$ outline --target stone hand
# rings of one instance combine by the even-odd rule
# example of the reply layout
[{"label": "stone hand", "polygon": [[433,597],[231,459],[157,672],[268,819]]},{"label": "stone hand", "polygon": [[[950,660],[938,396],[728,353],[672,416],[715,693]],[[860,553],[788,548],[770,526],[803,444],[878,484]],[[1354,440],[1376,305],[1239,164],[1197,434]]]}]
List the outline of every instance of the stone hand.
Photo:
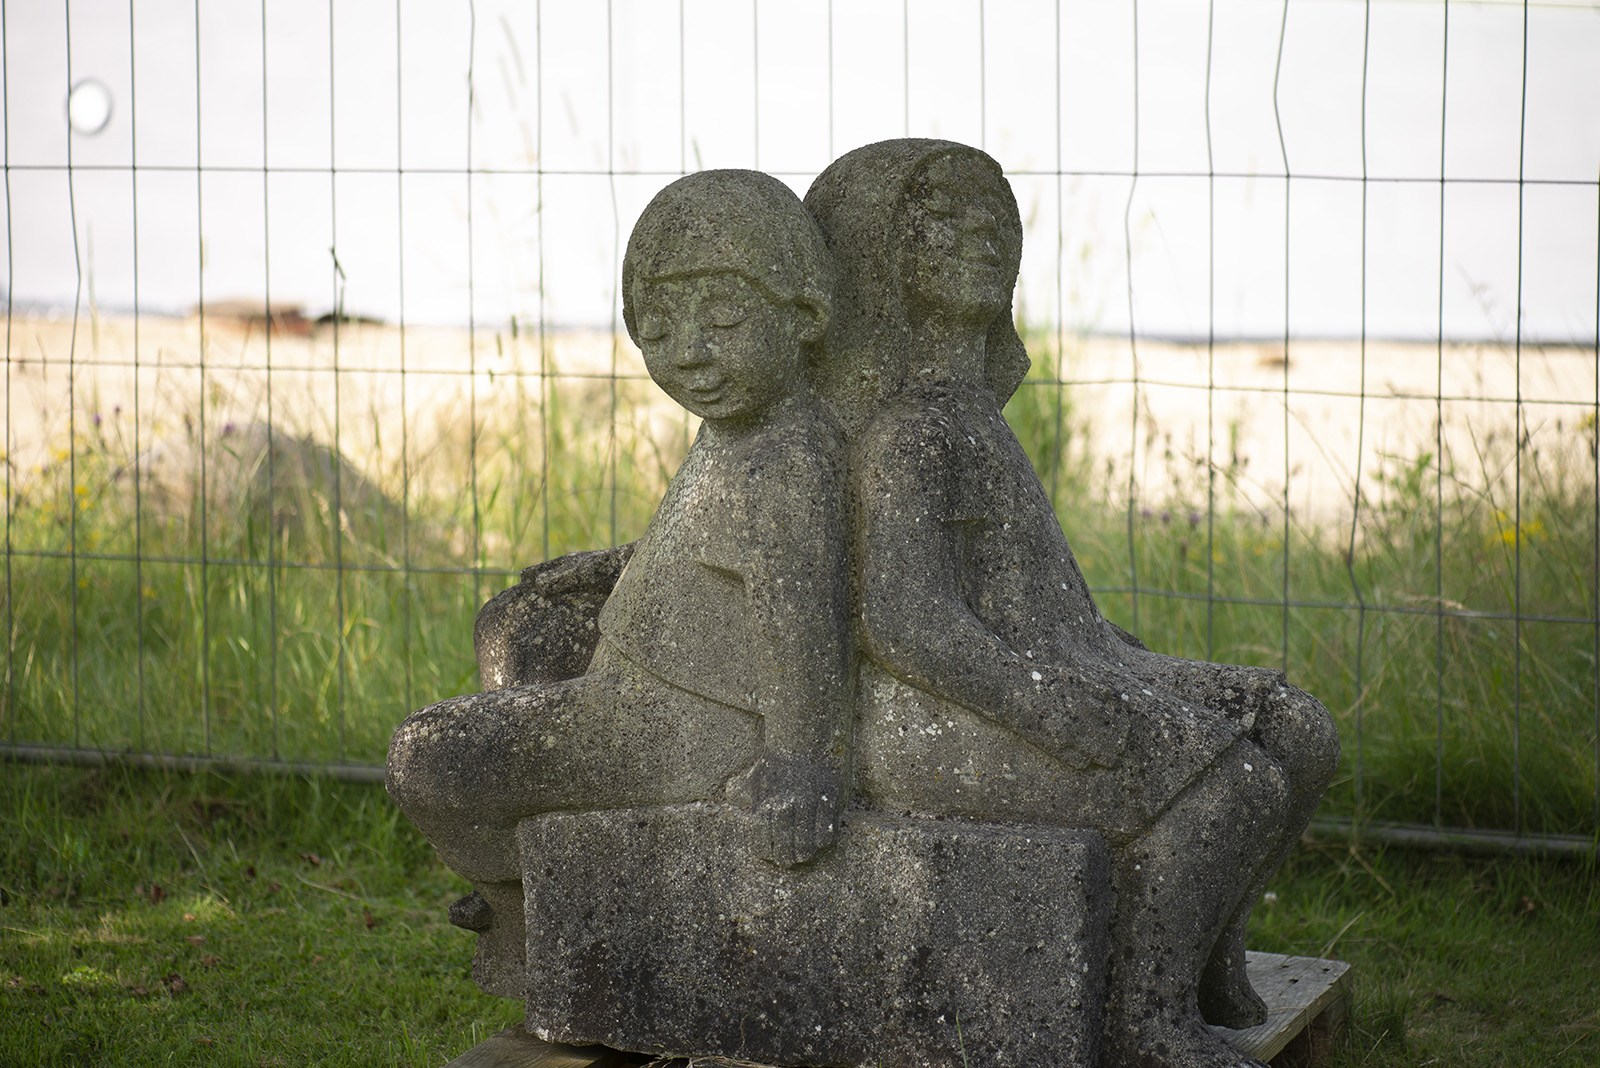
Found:
[{"label": "stone hand", "polygon": [[844,803],[843,774],[828,762],[768,750],[758,759],[752,778],[756,822],[754,847],[759,856],[783,868],[791,868],[809,861],[838,838]]}]

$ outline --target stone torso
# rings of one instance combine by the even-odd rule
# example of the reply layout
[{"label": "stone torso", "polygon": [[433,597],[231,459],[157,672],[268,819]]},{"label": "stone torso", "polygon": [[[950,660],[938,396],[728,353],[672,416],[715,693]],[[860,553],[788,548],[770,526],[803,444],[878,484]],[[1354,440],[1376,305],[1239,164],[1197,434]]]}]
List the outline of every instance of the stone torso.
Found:
[{"label": "stone torso", "polygon": [[[746,711],[763,712],[763,677],[786,666],[769,662],[787,657],[789,629],[782,617],[792,611],[836,620],[836,634],[844,634],[844,591],[840,567],[844,546],[842,449],[836,429],[813,411],[782,427],[733,438],[703,426],[597,621],[605,644],[673,686]],[[836,649],[803,650],[825,661],[811,666],[843,685],[845,647],[842,637]]]}]

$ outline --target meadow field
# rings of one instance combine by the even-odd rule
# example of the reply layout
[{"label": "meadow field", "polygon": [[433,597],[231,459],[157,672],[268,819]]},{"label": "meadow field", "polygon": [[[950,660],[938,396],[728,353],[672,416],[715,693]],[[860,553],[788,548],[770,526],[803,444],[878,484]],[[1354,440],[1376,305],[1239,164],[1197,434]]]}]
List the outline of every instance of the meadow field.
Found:
[{"label": "meadow field", "polygon": [[[9,743],[326,762],[379,763],[392,728],[414,707],[477,687],[469,637],[476,606],[538,559],[638,537],[693,434],[693,421],[655,390],[627,338],[605,331],[541,331],[516,322],[470,330],[303,321],[213,310],[206,316],[13,320],[7,385],[6,668],[0,738]],[[1600,627],[1596,623],[1596,368],[1591,349],[1314,341],[1200,344],[1031,333],[1034,369],[1007,409],[1107,614],[1162,652],[1280,666],[1334,710],[1345,738],[1345,765],[1324,812],[1369,819],[1594,836],[1600,804]]]}]

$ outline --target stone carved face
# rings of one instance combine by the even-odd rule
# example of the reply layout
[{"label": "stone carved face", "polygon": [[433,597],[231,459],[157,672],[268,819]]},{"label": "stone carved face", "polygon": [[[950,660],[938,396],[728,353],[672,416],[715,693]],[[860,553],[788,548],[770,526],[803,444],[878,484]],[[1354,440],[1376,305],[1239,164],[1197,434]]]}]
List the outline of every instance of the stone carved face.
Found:
[{"label": "stone carved face", "polygon": [[[897,139],[864,146],[840,157],[817,178],[806,195],[806,205],[826,235],[836,263],[837,312],[815,385],[848,427],[867,419],[878,401],[896,392],[916,358],[913,325],[934,325],[955,306],[974,305],[979,322],[987,318],[984,382],[1002,406],[1026,375],[1030,363],[1009,311],[1009,290],[1020,262],[1021,224],[1015,201],[998,163],[979,150],[953,142],[924,139]],[[954,215],[940,219],[948,199],[987,210],[999,234],[1008,303],[994,309],[992,278],[975,287],[981,300],[962,298],[966,268],[958,256],[963,229],[983,230],[988,224],[977,211],[971,228]]]},{"label": "stone carved face", "polygon": [[966,321],[989,322],[1007,308],[1020,264],[1021,228],[1000,174],[976,157],[964,155],[943,155],[924,165],[909,184],[901,248],[901,276],[908,307],[919,313],[950,316]]},{"label": "stone carved face", "polygon": [[802,345],[816,331],[815,316],[793,304],[780,303],[737,272],[722,272],[635,282],[636,337],[652,379],[676,402],[702,419],[736,424],[756,418],[801,387]]}]

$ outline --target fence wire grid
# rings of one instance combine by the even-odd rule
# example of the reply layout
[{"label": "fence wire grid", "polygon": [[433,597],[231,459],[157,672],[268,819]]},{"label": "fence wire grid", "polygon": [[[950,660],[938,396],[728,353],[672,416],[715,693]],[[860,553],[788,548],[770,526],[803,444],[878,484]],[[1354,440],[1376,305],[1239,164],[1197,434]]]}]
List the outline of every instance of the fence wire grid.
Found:
[{"label": "fence wire grid", "polygon": [[838,153],[889,136],[939,136],[983,146],[1008,169],[1026,220],[1018,314],[1035,366],[1008,410],[1106,612],[1162,652],[1280,666],[1340,719],[1346,759],[1325,811],[1342,818],[1592,841],[1600,828],[1600,358],[1600,5],[1376,0],[1162,2],[677,0],[577,4],[63,0],[59,5],[1,3],[5,204],[5,753],[15,759],[231,760],[376,775],[390,731],[411,709],[475,687],[470,625],[477,607],[528,563],[639,536],[695,429],[653,386],[621,325],[616,279],[631,221],[667,180],[706,166],[756,167],[803,190]]}]

